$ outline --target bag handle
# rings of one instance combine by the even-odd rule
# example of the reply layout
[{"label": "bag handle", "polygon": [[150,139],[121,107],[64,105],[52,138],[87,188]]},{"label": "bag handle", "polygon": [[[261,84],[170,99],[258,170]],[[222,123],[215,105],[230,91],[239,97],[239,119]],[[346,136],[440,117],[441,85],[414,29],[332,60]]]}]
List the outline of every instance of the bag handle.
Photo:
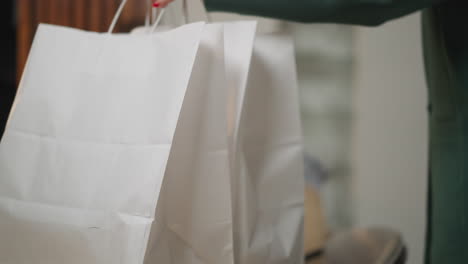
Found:
[{"label": "bag handle", "polygon": [[[115,28],[117,22],[120,17],[122,12],[128,1],[129,0],[122,0],[122,1],[117,10],[116,13],[113,18],[110,26],[107,32],[108,34],[112,34]],[[159,24],[165,12],[165,8],[161,9],[157,17],[155,22],[153,24],[150,32],[154,32],[157,27]],[[151,23],[149,19],[149,14],[150,10],[147,10],[147,16],[145,20],[145,24],[148,25]]]},{"label": "bag handle", "polygon": [[160,23],[163,16],[165,12],[165,8],[162,8],[157,16],[156,20],[153,24],[152,29],[151,27],[150,33],[154,33],[159,24]]}]

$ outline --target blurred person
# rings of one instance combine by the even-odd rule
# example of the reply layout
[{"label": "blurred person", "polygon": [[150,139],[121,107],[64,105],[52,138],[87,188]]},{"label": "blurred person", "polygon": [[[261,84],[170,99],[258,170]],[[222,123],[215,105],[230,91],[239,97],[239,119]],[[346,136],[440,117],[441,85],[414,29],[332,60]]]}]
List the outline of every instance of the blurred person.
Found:
[{"label": "blurred person", "polygon": [[[338,23],[371,26],[376,26],[388,21],[423,9],[423,26],[424,48],[427,78],[429,86],[430,139],[430,165],[428,211],[428,222],[426,263],[437,264],[457,264],[468,263],[468,190],[468,32],[465,28],[468,24],[467,5],[460,0],[204,0],[208,11],[221,11],[269,17],[309,23]],[[156,0],[154,7],[164,7],[174,0]]]}]

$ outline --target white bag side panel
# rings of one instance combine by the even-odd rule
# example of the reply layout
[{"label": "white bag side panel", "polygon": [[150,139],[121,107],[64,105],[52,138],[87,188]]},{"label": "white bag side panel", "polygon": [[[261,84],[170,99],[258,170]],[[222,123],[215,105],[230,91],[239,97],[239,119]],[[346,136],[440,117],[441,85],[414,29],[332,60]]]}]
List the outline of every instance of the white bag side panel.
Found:
[{"label": "white bag side panel", "polygon": [[151,245],[145,263],[186,264],[198,263],[203,264],[219,263],[226,264],[233,263],[232,234],[232,217],[226,113],[227,85],[225,77],[224,60],[224,25],[206,25],[202,38],[174,139],[174,145],[169,158],[168,167],[163,184],[162,191],[151,236]]},{"label": "white bag side panel", "polygon": [[248,264],[297,263],[303,263],[303,211],[304,195],[303,152],[296,72],[292,40],[287,36],[274,34],[257,36],[255,44],[244,108],[242,114],[239,133],[240,143],[237,160],[236,181],[234,186],[236,206],[235,211],[238,216],[237,228],[240,247],[238,263]]}]

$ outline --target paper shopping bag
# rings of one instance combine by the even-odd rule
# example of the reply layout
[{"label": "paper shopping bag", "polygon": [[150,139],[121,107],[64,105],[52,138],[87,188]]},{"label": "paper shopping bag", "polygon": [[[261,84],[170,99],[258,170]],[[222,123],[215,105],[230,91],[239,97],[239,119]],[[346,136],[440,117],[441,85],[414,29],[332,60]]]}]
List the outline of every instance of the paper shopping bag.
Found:
[{"label": "paper shopping bag", "polygon": [[199,48],[183,105],[174,140],[174,144],[170,154],[160,199],[157,205],[156,217],[151,235],[151,245],[148,251],[145,263],[185,264],[192,263],[233,263],[232,250],[232,218],[227,133],[226,128],[226,109],[225,104],[227,88],[224,72],[224,29],[222,25],[206,25],[203,30]]},{"label": "paper shopping bag", "polygon": [[234,142],[236,148],[232,177],[234,239],[236,251],[236,263],[248,264],[295,263],[303,263],[303,205],[304,201],[303,162],[303,151],[295,60],[292,40],[287,35],[275,34],[257,36],[255,43],[248,81],[242,105],[238,110],[241,116]]},{"label": "paper shopping bag", "polygon": [[[147,256],[147,263],[152,263],[157,260],[167,263],[234,263],[232,233],[232,203],[230,170],[234,132],[237,126],[239,115],[236,108],[240,107],[249,71],[257,22],[252,21],[238,21],[234,22],[206,24],[201,42],[175,138],[176,146],[171,154],[169,168],[165,180],[161,197],[158,206],[158,212],[151,237],[151,246]],[[207,156],[206,146],[218,141],[218,154]],[[144,34],[149,28],[139,27],[132,30],[132,34]],[[156,30],[162,31],[175,27],[166,23]]]},{"label": "paper shopping bag", "polygon": [[196,23],[160,34],[136,36],[126,34],[110,35],[48,25],[39,25],[7,129],[0,145],[0,263],[19,264],[29,263],[58,264],[106,264],[113,263],[132,264],[143,263],[156,206],[183,101],[195,59],[204,23]]},{"label": "paper shopping bag", "polygon": [[[257,36],[252,61],[250,56],[236,56],[236,51],[242,51],[246,54],[247,49],[238,43],[240,39],[230,32],[229,26],[225,26],[225,54],[226,76],[228,83],[227,115],[228,129],[232,202],[234,263],[269,263],[303,263],[303,216],[304,212],[303,151],[299,108],[296,69],[292,41],[287,35],[275,34]],[[189,13],[196,8],[204,14],[203,2],[183,0],[184,20],[188,20]],[[244,36],[243,40],[250,40],[248,36]]]},{"label": "paper shopping bag", "polygon": [[[228,88],[226,98],[218,97],[217,101],[225,104],[225,109],[212,110],[226,114],[228,146],[230,185],[232,210],[232,246],[229,242],[229,238],[221,240],[215,239],[209,240],[211,233],[221,233],[216,224],[210,226],[213,205],[226,204],[226,182],[225,174],[219,174],[217,180],[201,181],[209,184],[200,185],[194,184],[190,177],[177,175],[181,180],[172,182],[173,188],[163,188],[163,194],[159,204],[174,211],[183,210],[177,214],[184,220],[169,221],[152,230],[165,230],[153,235],[151,260],[171,260],[167,263],[209,263],[216,259],[215,263],[303,263],[303,173],[302,140],[297,93],[297,84],[292,43],[288,37],[280,35],[259,36],[255,43],[254,58],[251,64],[251,59],[255,30],[248,22],[216,23],[224,26],[224,58],[226,85],[220,85],[224,89]],[[198,153],[187,140],[180,152],[191,150],[194,153]],[[170,189],[184,191],[170,191],[172,199],[165,200],[165,191]],[[169,215],[161,210],[155,223]],[[206,63],[196,63],[196,66],[209,68]],[[189,163],[190,167],[197,168],[199,161],[193,164]],[[210,199],[203,203],[197,196]],[[164,181],[174,178],[167,174]],[[179,222],[173,227],[167,227],[174,222]],[[180,161],[176,164],[189,164],[184,161]],[[213,75],[221,74],[211,69]],[[201,104],[210,105],[205,99]],[[233,250],[233,262],[229,258]],[[193,116],[200,111],[191,111]],[[187,155],[185,160],[194,160]],[[211,119],[203,117],[205,123]],[[213,135],[211,131],[206,131],[207,135]],[[193,131],[188,127],[183,131]],[[204,178],[209,179],[209,172]],[[224,210],[225,216],[230,213]],[[192,117],[194,121],[200,117]],[[223,133],[219,129],[214,132]],[[197,219],[205,219],[205,223]],[[194,148],[202,146],[203,142]],[[219,179],[224,179],[222,184]],[[271,117],[276,115],[277,119]]]}]

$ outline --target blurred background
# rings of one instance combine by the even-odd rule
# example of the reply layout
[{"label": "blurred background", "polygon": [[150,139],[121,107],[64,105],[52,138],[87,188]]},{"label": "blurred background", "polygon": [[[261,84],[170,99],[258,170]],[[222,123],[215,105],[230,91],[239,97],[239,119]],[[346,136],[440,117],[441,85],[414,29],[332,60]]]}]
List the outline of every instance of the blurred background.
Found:
[{"label": "blurred background", "polygon": [[[419,14],[415,14],[376,28],[369,28],[323,24],[308,25],[264,19],[260,19],[260,32],[288,31],[295,37],[301,106],[308,166],[314,173],[313,185],[318,191],[328,228],[334,232],[357,227],[376,226],[389,227],[402,233],[409,250],[409,264],[423,263],[427,179],[427,146],[426,89],[424,77]],[[0,74],[0,134],[3,130],[38,22],[65,25],[93,31],[106,31],[120,0],[4,0],[1,11]],[[130,0],[118,24],[117,31],[126,32],[144,23],[147,0]],[[214,14],[214,20],[237,19],[241,16]]]}]

